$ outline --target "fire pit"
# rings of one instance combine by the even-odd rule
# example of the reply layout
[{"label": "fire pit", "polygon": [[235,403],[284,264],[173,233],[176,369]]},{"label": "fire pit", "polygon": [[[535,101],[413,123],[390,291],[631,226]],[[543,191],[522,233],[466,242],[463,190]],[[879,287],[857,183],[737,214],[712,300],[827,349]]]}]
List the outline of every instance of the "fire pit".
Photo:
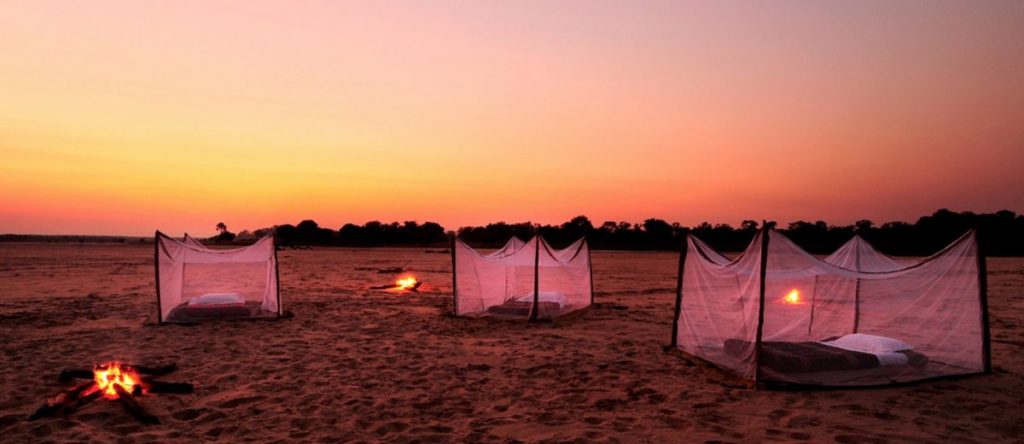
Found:
[{"label": "fire pit", "polygon": [[407,291],[418,292],[419,287],[422,285],[422,282],[417,280],[416,277],[410,274],[397,278],[393,284],[387,285],[369,287],[372,289],[389,291],[399,293],[403,293]]},{"label": "fire pit", "polygon": [[73,380],[85,380],[49,399],[30,416],[28,420],[36,420],[44,417],[67,416],[100,398],[104,398],[117,401],[128,413],[141,422],[152,424],[159,423],[159,419],[150,413],[139,403],[138,398],[151,393],[194,393],[194,385],[187,383],[160,382],[154,378],[173,372],[178,367],[174,364],[152,367],[113,362],[95,366],[92,370],[80,369],[65,369],[58,378],[60,382],[69,382]]}]

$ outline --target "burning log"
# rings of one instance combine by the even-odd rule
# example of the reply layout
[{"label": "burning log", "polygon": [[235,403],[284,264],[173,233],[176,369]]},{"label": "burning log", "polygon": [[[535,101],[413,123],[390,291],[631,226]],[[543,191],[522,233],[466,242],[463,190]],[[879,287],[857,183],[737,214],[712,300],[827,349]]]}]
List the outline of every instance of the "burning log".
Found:
[{"label": "burning log", "polygon": [[67,389],[49,399],[29,417],[30,421],[45,417],[50,417],[55,415],[74,405],[85,391],[96,386],[92,381],[81,383],[73,387]]},{"label": "burning log", "polygon": [[[142,375],[155,376],[162,376],[173,372],[177,370],[176,362],[154,367],[140,365],[126,364],[123,367]],[[63,370],[58,378],[58,382],[68,382],[74,379],[87,379],[91,380],[95,378],[94,370],[89,369],[72,368]]]},{"label": "burning log", "polygon": [[90,390],[81,396],[73,403],[67,406],[62,410],[59,413],[63,415],[69,415],[90,403],[102,397],[102,392],[98,390]]},{"label": "burning log", "polygon": [[64,369],[58,378],[58,382],[68,382],[74,379],[86,379],[91,380],[94,378],[94,374],[93,370],[77,369]]},{"label": "burning log", "polygon": [[[159,424],[159,419],[151,414],[125,389],[119,384],[111,384],[117,395],[116,399],[122,406],[125,410],[139,421],[143,423],[152,424]],[[134,387],[138,387],[138,384],[132,388],[134,392]]]},{"label": "burning log", "polygon": [[147,385],[149,393],[162,393],[183,394],[194,393],[194,386],[189,383],[178,383],[157,381],[148,379],[143,381]]},{"label": "burning log", "polygon": [[369,287],[372,289],[379,290],[396,290],[400,292],[407,291],[418,292],[418,288],[422,285],[422,282],[418,281],[414,276],[410,275],[403,278],[396,279],[395,283],[390,285],[378,286]]}]

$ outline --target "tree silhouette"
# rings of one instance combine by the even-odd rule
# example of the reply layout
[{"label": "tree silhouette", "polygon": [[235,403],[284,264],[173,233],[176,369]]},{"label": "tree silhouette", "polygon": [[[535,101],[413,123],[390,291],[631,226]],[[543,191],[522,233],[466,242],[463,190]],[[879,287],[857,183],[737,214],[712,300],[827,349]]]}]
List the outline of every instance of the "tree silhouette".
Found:
[{"label": "tree silhouette", "polygon": [[216,228],[219,233],[216,239],[219,242],[230,242],[234,240],[236,236],[235,234],[228,231],[226,224],[223,222],[218,222]]},{"label": "tree silhouette", "polygon": [[[985,254],[999,256],[1024,255],[1024,216],[1005,210],[990,214],[959,213],[943,209],[913,222],[887,222],[879,225],[864,219],[842,226],[830,225],[823,221],[794,221],[780,231],[809,252],[817,254],[829,254],[857,233],[887,254],[920,256],[933,254],[971,228],[977,229],[978,239]],[[737,229],[725,223],[713,225],[707,222],[689,227],[655,218],[650,218],[636,224],[625,221],[606,221],[596,227],[588,217],[580,215],[558,225],[541,225],[528,222],[511,223],[497,222],[481,226],[462,227],[454,231],[462,240],[476,247],[493,248],[503,246],[513,235],[525,240],[539,233],[556,247],[564,246],[584,235],[594,249],[654,250],[677,250],[689,232],[721,251],[743,251],[761,226],[755,219],[743,220]],[[445,246],[449,239],[444,227],[436,223],[411,221],[385,223],[371,220],[363,225],[346,224],[336,231],[321,227],[315,221],[307,219],[299,222],[298,226],[287,224],[253,231],[258,236],[273,231],[282,245],[329,245],[363,247],[386,246]],[[228,241],[235,238],[223,223],[218,223],[219,240]],[[775,222],[768,221],[768,227],[776,228]]]}]

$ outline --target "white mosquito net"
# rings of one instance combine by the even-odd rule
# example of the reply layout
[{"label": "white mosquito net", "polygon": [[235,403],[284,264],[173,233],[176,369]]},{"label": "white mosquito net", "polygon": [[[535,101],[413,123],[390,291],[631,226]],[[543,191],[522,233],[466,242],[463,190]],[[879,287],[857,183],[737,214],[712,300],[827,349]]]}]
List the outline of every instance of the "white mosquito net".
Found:
[{"label": "white mosquito net", "polygon": [[182,242],[187,245],[195,247],[200,249],[209,250],[207,246],[200,241],[196,239],[185,233]]},{"label": "white mosquito net", "polygon": [[160,322],[193,322],[213,319],[275,317],[281,314],[277,268],[274,239],[269,235],[246,247],[226,249],[209,249],[188,236],[182,242],[157,232],[155,238],[157,289]]},{"label": "white mosquito net", "polygon": [[983,372],[989,370],[988,329],[983,260],[979,255],[974,233],[969,232],[942,251],[930,257],[892,271],[857,271],[823,261],[808,253],[774,230],[760,232],[743,253],[731,262],[694,237],[689,235],[683,256],[673,340],[675,347],[756,382],[836,386],[877,385]]},{"label": "white mosquito net", "polygon": [[455,315],[471,317],[487,316],[528,319],[553,318],[591,305],[593,299],[590,254],[586,241],[582,238],[564,249],[556,250],[537,235],[526,243],[514,237],[503,247],[490,253],[480,253],[457,238],[453,245]]},{"label": "white mosquito net", "polygon": [[896,258],[887,255],[876,250],[873,246],[856,234],[853,238],[823,260],[826,262],[847,269],[866,272],[881,272],[898,270],[913,265],[916,261],[908,259]]}]

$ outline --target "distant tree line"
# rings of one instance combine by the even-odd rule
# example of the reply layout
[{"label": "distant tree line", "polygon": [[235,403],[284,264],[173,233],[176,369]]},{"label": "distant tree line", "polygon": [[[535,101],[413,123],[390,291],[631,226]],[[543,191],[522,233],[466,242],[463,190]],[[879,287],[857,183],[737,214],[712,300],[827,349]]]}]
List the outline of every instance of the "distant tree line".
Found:
[{"label": "distant tree line", "polygon": [[337,230],[321,227],[314,220],[304,220],[296,225],[285,224],[269,229],[257,230],[253,234],[258,237],[267,232],[274,232],[280,245],[326,245],[368,247],[387,246],[422,246],[443,245],[447,244],[448,236],[442,226],[433,222],[419,223],[415,221],[384,223],[377,221],[368,222],[364,225],[346,224]]},{"label": "distant tree line", "polygon": [[[977,229],[979,241],[986,254],[996,256],[1024,256],[1024,217],[1007,210],[989,214],[958,213],[943,209],[919,219],[916,223],[890,222],[878,226],[868,220],[861,220],[852,225],[840,226],[830,225],[823,221],[797,221],[777,229],[809,252],[820,254],[832,253],[856,233],[885,253],[896,255],[924,256],[935,253],[972,228]],[[586,216],[578,216],[560,225],[535,225],[528,223],[511,224],[500,222],[481,227],[465,227],[458,230],[459,237],[473,246],[494,247],[502,245],[514,234],[526,241],[537,231],[556,247],[566,245],[582,236],[587,236],[589,244],[595,249],[650,250],[675,250],[680,248],[685,235],[691,233],[721,251],[741,251],[748,245],[760,227],[760,223],[753,220],[743,221],[738,228],[727,224],[712,225],[706,222],[693,227],[687,227],[653,218],[637,223],[607,221],[596,227]]]},{"label": "distant tree line", "polygon": [[[1024,256],[1024,216],[1006,210],[988,214],[959,213],[943,209],[918,219],[915,223],[889,222],[879,225],[867,220],[844,226],[830,225],[823,221],[798,221],[776,228],[806,250],[818,254],[830,254],[857,233],[883,252],[894,255],[924,256],[937,252],[971,228],[977,229],[979,239],[986,254],[996,256]],[[462,227],[456,231],[460,239],[475,247],[486,248],[501,247],[512,235],[527,240],[538,232],[556,247],[565,246],[585,235],[592,248],[624,250],[678,250],[686,234],[691,233],[721,251],[741,251],[747,246],[762,224],[756,220],[745,220],[738,226],[704,223],[691,227],[652,218],[636,223],[608,221],[596,226],[585,216],[578,216],[560,225],[497,222],[483,226]],[[366,247],[387,246],[419,246],[444,247],[452,234],[435,222],[420,223],[413,221],[385,223],[374,220],[363,225],[347,224],[336,230],[319,226],[314,220],[305,220],[295,225],[288,224],[238,234],[239,242],[274,232],[280,244],[288,246],[309,245]]]}]

